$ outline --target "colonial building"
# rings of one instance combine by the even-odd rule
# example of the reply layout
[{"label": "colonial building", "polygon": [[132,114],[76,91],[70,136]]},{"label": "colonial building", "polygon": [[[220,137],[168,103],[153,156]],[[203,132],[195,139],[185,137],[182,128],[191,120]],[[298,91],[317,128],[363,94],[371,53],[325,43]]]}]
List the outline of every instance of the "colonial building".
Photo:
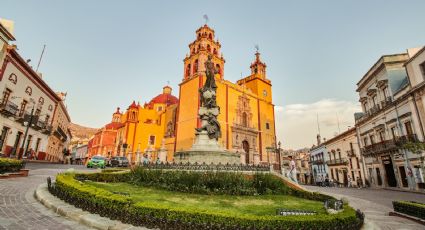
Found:
[{"label": "colonial building", "polygon": [[[142,153],[147,153],[152,159],[156,159],[158,155],[158,151],[162,146],[168,148],[167,160],[172,162],[173,156],[172,150],[174,146],[174,128],[176,113],[176,107],[178,103],[178,98],[172,95],[172,88],[169,86],[164,86],[161,94],[158,95],[142,106],[134,101],[127,109],[125,113],[121,115],[121,120],[122,126],[117,131],[117,135],[115,143],[115,152],[111,153],[114,155],[127,156],[132,163],[140,159]],[[170,143],[166,145],[165,142],[167,138]]]},{"label": "colonial building", "polygon": [[348,186],[349,178],[351,179],[351,185],[356,186],[361,186],[365,184],[364,178],[364,170],[362,162],[362,159],[358,145],[356,131],[355,127],[348,130],[330,139],[323,143],[326,147],[327,150],[328,160],[325,162],[329,169],[330,173],[330,178],[335,182],[340,185]]},{"label": "colonial building", "polygon": [[[370,69],[357,84],[357,91],[359,94],[363,112],[355,115],[356,120],[357,134],[360,141],[361,152],[365,159],[365,165],[368,175],[368,180],[372,186],[383,187],[394,187],[416,189],[418,185],[413,173],[413,168],[421,163],[418,155],[410,152],[404,147],[405,143],[423,141],[424,137],[418,111],[419,106],[415,107],[415,101],[411,92],[412,88],[406,70],[405,65],[414,62],[418,49],[411,49],[404,53],[382,56]],[[418,79],[412,76],[413,85],[418,83]]]},{"label": "colonial building", "polygon": [[[15,39],[11,33],[0,23],[0,90],[1,94],[0,107],[1,118],[0,123],[1,134],[0,135],[0,151],[2,155],[9,156],[41,159],[45,159],[48,149],[48,141],[52,131],[53,120],[60,106],[61,99],[46,83],[42,78],[40,74],[36,73],[28,63],[18,54],[16,45],[8,44]],[[60,160],[60,156],[50,157],[50,160]],[[67,126],[63,131],[67,136]]]},{"label": "colonial building", "polygon": [[212,60],[215,64],[217,72],[216,76],[217,90],[217,103],[220,108],[220,113],[218,117],[221,127],[221,137],[218,142],[229,151],[240,153],[243,163],[251,164],[257,159],[264,163],[273,163],[273,159],[265,148],[276,148],[274,114],[274,107],[272,99],[271,81],[267,78],[266,65],[260,58],[260,53],[256,52],[254,62],[250,65],[251,75],[238,80],[236,84],[226,80],[224,68],[225,60],[221,51],[221,44],[215,37],[215,31],[206,25],[196,30],[196,39],[189,46],[189,52],[184,60],[183,77],[180,87],[175,139],[173,152],[191,149],[195,136],[194,129],[200,126],[200,120],[198,116],[199,103],[199,90],[206,80],[204,64],[208,57],[212,55]]},{"label": "colonial building", "polygon": [[329,155],[326,147],[327,146],[322,143],[321,142],[320,135],[318,135],[317,138],[317,145],[313,146],[309,151],[310,155],[310,168],[312,175],[312,182],[315,184],[322,182],[327,178],[329,178],[329,173],[330,173],[328,165],[326,163],[329,159]]},{"label": "colonial building", "polygon": [[117,133],[120,128],[124,127],[124,125],[121,121],[122,113],[120,112],[120,108],[117,108],[116,112],[114,112],[112,117],[112,121],[97,131],[92,138],[90,147],[88,150],[88,156],[91,157],[97,155],[101,155],[109,157],[116,155],[116,141]]},{"label": "colonial building", "polygon": [[[414,110],[418,116],[418,120],[419,130],[421,134],[420,136],[424,137],[425,123],[425,58],[425,47],[423,47],[415,53],[405,64],[408,75],[410,86],[411,87],[410,94],[414,97],[413,102]],[[425,188],[425,182],[424,178],[425,176],[424,172],[425,168],[424,160],[425,156],[425,152],[416,155],[421,159],[418,161],[412,162],[413,170],[413,176],[418,186],[418,188],[423,189]],[[418,139],[423,142],[425,139]]]},{"label": "colonial building", "polygon": [[51,161],[64,161],[64,151],[68,148],[70,141],[72,137],[69,129],[70,121],[71,123],[70,117],[64,104],[65,98],[65,94],[61,93],[56,93],[60,99],[56,105],[55,111],[52,122],[52,135],[50,135],[48,139],[47,154],[45,159]]}]

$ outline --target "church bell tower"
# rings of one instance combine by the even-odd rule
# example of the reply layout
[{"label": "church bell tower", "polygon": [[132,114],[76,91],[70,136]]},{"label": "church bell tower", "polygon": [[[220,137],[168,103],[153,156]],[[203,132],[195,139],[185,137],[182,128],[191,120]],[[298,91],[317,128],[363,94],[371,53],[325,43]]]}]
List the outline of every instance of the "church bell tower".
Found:
[{"label": "church bell tower", "polygon": [[224,65],[225,61],[221,52],[221,45],[218,40],[215,39],[215,31],[205,24],[196,31],[196,40],[189,44],[189,53],[184,60],[184,76],[183,81],[185,81],[202,75],[205,76],[205,69],[204,62],[208,59],[208,55],[212,55],[212,59],[219,74],[219,78],[222,79],[224,74]]}]

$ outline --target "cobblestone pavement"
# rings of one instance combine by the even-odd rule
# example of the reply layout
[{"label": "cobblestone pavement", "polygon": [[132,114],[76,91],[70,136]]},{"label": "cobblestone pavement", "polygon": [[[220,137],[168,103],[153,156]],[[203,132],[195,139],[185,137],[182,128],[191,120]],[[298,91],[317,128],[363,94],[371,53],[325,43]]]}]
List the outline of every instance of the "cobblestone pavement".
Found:
[{"label": "cobblestone pavement", "polygon": [[0,180],[0,230],[8,229],[9,230],[21,230],[25,229],[44,230],[58,230],[77,230],[90,229],[88,228],[61,216],[48,209],[38,202],[35,199],[33,195],[35,188],[40,184],[45,182],[47,177],[56,175],[56,174],[69,168],[81,169],[85,169],[83,166],[33,163],[28,163],[26,167],[30,172],[28,177],[7,179]]},{"label": "cobblestone pavement", "polygon": [[367,189],[323,187],[311,186],[303,186],[310,191],[315,191],[330,195],[339,198],[345,197],[353,208],[359,209],[365,213],[366,219],[372,222],[366,229],[383,229],[387,230],[411,229],[415,230],[424,229],[424,226],[403,218],[391,216],[387,215],[391,211],[393,211],[392,204],[392,200],[407,200],[425,202],[425,195],[421,194],[378,189]]}]

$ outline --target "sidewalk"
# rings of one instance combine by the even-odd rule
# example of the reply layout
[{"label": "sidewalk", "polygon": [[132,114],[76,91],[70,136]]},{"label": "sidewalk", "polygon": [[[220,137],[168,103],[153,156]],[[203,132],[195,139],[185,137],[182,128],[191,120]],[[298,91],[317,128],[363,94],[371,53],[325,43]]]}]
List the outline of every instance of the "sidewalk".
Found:
[{"label": "sidewalk", "polygon": [[394,187],[388,187],[384,188],[381,189],[385,190],[397,191],[402,192],[412,193],[421,194],[425,194],[425,190],[411,190],[405,189]]}]

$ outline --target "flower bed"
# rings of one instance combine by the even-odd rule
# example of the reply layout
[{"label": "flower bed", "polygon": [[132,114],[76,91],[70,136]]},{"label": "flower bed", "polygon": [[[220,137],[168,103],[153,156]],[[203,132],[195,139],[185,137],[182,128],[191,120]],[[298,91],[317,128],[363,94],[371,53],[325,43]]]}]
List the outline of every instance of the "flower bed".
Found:
[{"label": "flower bed", "polygon": [[394,211],[402,213],[419,218],[423,220],[425,220],[425,204],[411,201],[392,201],[393,205]]},{"label": "flower bed", "polygon": [[[157,202],[138,202],[132,199],[132,195],[109,191],[84,180],[111,182],[126,182],[132,186],[152,187],[166,191],[173,191],[194,194],[208,194],[208,196],[234,196],[238,195],[250,199],[246,196],[254,193],[257,197],[261,194],[282,194],[313,198],[318,201],[329,197],[324,195],[298,191],[293,190],[285,186],[281,181],[279,186],[272,175],[264,175],[240,176],[236,177],[230,173],[214,173],[210,172],[199,175],[192,172],[145,170],[138,169],[128,173],[66,174],[58,175],[54,186],[49,186],[49,190],[58,197],[82,209],[138,226],[142,225],[150,228],[171,229],[360,229],[364,220],[351,208],[347,206],[341,213],[333,215],[321,213],[316,215],[294,216],[280,216],[273,214],[263,216],[251,215],[238,215],[222,211],[199,210],[198,208],[188,208]],[[225,188],[231,188],[227,183],[238,186],[245,192],[239,192],[235,189],[231,189],[226,192]],[[177,185],[178,180],[181,184]]]},{"label": "flower bed", "polygon": [[18,160],[9,158],[0,158],[0,174],[11,172],[17,172],[23,168],[24,168],[25,164],[22,160]]}]

